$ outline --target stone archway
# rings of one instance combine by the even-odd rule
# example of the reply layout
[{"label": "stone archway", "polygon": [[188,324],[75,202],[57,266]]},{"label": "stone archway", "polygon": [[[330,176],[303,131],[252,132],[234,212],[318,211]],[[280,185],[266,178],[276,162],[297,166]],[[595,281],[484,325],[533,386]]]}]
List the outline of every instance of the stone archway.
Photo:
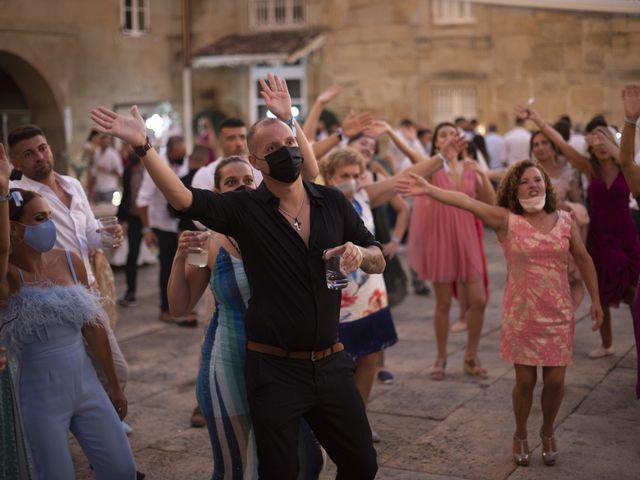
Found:
[{"label": "stone archway", "polygon": [[[62,173],[66,173],[68,164],[67,146],[65,137],[63,116],[53,91],[47,81],[34,66],[22,58],[12,53],[0,49],[0,86],[3,94],[0,98],[0,114],[4,112],[5,128],[10,129],[25,121],[36,124],[42,128],[53,151],[55,162],[55,169]],[[0,115],[0,121],[4,118]]]}]

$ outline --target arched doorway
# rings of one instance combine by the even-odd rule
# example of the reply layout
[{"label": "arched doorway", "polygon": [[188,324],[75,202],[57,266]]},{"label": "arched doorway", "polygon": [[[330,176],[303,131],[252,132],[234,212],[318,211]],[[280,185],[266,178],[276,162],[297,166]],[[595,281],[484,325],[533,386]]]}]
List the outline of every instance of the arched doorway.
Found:
[{"label": "arched doorway", "polygon": [[0,50],[0,109],[0,139],[4,144],[9,131],[16,126],[25,123],[34,123],[42,128],[53,151],[55,162],[55,170],[66,174],[68,162],[67,146],[65,138],[63,117],[53,92],[47,81],[35,67],[22,58],[12,53]]}]

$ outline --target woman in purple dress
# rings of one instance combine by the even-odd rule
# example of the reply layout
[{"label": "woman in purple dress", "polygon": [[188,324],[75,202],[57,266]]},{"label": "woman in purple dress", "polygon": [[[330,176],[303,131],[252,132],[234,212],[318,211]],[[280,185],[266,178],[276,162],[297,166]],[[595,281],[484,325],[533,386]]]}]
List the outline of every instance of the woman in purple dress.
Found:
[{"label": "woman in purple dress", "polygon": [[520,118],[532,120],[545,135],[553,142],[572,165],[589,179],[588,195],[591,209],[590,213],[591,219],[587,236],[587,249],[596,266],[601,302],[604,312],[604,320],[600,329],[601,345],[589,353],[589,358],[598,358],[614,354],[610,307],[618,307],[621,301],[631,304],[634,297],[640,271],[640,245],[629,208],[629,199],[630,191],[618,161],[618,149],[614,138],[603,119],[598,121],[594,120],[587,126],[589,151],[589,157],[584,156],[567,143],[557,131],[548,124],[531,107],[516,107],[516,113]]},{"label": "woman in purple dress", "polygon": [[[622,171],[627,182],[634,197],[640,197],[640,166],[634,161],[635,147],[635,137],[638,126],[638,120],[640,116],[640,84],[635,84],[624,87],[622,94],[625,118],[620,147],[620,163]],[[632,312],[637,354],[637,372],[636,395],[640,400],[640,294],[639,289],[636,289],[636,294],[632,306]]]}]

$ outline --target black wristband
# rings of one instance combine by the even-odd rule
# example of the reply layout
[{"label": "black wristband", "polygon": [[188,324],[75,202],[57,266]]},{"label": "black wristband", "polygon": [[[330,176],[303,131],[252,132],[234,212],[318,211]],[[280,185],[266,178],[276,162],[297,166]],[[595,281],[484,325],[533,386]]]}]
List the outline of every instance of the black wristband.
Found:
[{"label": "black wristband", "polygon": [[150,150],[152,147],[147,136],[145,140],[145,144],[144,145],[136,146],[132,146],[133,150],[137,156],[141,158],[145,156],[148,150]]}]

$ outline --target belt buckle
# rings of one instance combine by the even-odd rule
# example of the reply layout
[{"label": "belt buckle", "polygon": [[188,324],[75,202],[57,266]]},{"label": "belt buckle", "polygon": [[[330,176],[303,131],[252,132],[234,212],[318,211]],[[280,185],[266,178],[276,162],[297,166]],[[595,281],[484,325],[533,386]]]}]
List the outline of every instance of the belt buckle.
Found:
[{"label": "belt buckle", "polygon": [[317,360],[316,355],[316,351],[311,351],[310,359],[313,363],[314,362]]}]

